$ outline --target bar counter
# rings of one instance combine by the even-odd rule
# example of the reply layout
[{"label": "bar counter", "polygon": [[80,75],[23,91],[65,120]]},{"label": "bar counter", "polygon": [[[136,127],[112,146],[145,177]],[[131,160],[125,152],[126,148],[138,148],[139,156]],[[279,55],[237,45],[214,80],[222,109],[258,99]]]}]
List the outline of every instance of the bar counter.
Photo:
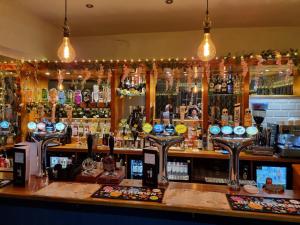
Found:
[{"label": "bar counter", "polygon": [[[181,150],[175,150],[171,147],[168,153],[168,156],[177,157],[203,158],[220,159],[229,159],[229,154],[222,154],[214,151],[200,150],[195,151],[191,149]],[[300,163],[300,158],[284,158],[272,156],[255,155],[244,153],[246,152],[240,152],[240,160],[258,161],[273,162],[281,162],[296,163]],[[48,151],[55,152],[87,152],[87,148],[86,144],[80,145],[76,143],[61,145],[48,148]],[[120,148],[115,147],[114,154],[135,155],[143,155],[142,149],[138,149]],[[95,152],[102,153],[109,152],[109,148],[106,146],[99,146]]]},{"label": "bar counter", "polygon": [[[30,221],[31,225],[38,224],[45,219],[48,224],[70,224],[75,222],[77,224],[89,224],[100,222],[104,224],[155,224],[219,224],[223,221],[227,221],[231,224],[261,224],[262,220],[266,224],[276,224],[300,223],[300,216],[280,215],[267,213],[253,212],[237,211],[220,207],[211,208],[203,206],[196,207],[186,206],[179,204],[166,204],[168,191],[175,189],[187,189],[205,192],[212,192],[228,194],[229,190],[227,186],[187,183],[179,183],[171,182],[166,190],[163,203],[144,202],[140,201],[90,198],[89,187],[94,189],[101,185],[96,184],[71,183],[74,189],[83,185],[88,194],[86,195],[76,194],[71,197],[62,193],[53,191],[43,194],[37,194],[42,188],[49,187],[50,182],[45,178],[39,178],[31,177],[30,182],[24,187],[17,187],[10,185],[0,189],[0,209],[3,216],[2,221],[7,219],[8,224],[27,224],[26,221]],[[278,195],[272,195],[262,192],[256,196],[289,198],[300,199],[300,193],[288,190],[284,194]],[[141,181],[137,180],[123,180],[121,185],[137,186],[141,185]],[[67,182],[55,182],[55,185],[63,185]],[[243,190],[233,194],[246,194]],[[66,223],[57,223],[57,221],[64,222]],[[61,217],[60,221],[56,216]],[[50,219],[48,213],[51,213]]]}]

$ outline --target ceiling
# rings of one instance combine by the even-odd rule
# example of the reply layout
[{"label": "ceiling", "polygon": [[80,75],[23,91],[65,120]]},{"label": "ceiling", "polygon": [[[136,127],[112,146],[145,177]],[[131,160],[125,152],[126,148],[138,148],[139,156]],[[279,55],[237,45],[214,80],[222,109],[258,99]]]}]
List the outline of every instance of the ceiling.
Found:
[{"label": "ceiling", "polygon": [[[173,4],[166,4],[164,0],[69,0],[68,5],[69,23],[71,27],[71,32],[73,36],[90,36],[127,33],[162,32],[173,31],[196,30],[201,28],[205,10],[206,0],[174,0]],[[232,27],[282,26],[300,26],[300,0],[209,0],[209,6],[213,27],[223,28]],[[64,0],[15,0],[18,5],[27,9],[45,20],[58,27],[62,26],[64,15]],[[87,3],[94,4],[93,8],[89,9],[85,6]]]}]

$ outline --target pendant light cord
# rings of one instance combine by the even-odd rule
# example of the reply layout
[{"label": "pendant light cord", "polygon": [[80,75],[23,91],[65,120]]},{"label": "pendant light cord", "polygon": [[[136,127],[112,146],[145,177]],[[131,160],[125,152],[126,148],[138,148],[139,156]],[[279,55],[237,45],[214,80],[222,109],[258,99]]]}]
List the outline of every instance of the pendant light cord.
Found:
[{"label": "pendant light cord", "polygon": [[65,24],[67,21],[67,0],[65,0]]},{"label": "pendant light cord", "polygon": [[208,9],[208,0],[207,1],[207,2],[206,15],[208,15],[209,14]]},{"label": "pendant light cord", "polygon": [[70,35],[70,30],[68,25],[67,16],[67,0],[65,0],[65,12],[64,25],[63,30],[64,28],[64,37],[69,37]]}]

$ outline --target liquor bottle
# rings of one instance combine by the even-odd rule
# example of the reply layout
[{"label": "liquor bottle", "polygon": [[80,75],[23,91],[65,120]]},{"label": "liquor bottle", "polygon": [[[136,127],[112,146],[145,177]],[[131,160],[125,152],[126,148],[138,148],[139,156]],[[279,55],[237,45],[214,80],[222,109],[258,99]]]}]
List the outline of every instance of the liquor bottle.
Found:
[{"label": "liquor bottle", "polygon": [[202,130],[200,126],[198,126],[196,132],[196,134],[198,138],[198,147],[197,145],[198,149],[203,149],[202,133]]},{"label": "liquor bottle", "polygon": [[71,104],[75,101],[73,101],[74,97],[74,92],[71,90],[67,90],[66,93],[66,104]]},{"label": "liquor bottle", "polygon": [[227,82],[225,76],[222,80],[221,89],[221,93],[223,94],[227,94]]},{"label": "liquor bottle", "polygon": [[84,129],[84,135],[88,135],[86,134],[90,133],[90,125],[88,121],[89,120],[85,120]]},{"label": "liquor bottle", "polygon": [[240,87],[240,82],[238,74],[235,76],[234,83],[234,94],[240,94],[240,90],[241,86]]},{"label": "liquor bottle", "polygon": [[42,96],[41,98],[43,102],[47,102],[48,100],[48,90],[45,88],[43,88],[41,92]]},{"label": "liquor bottle", "polygon": [[210,80],[209,85],[209,93],[212,94],[213,94],[215,90],[214,87],[215,87],[214,80],[215,80],[213,76]]},{"label": "liquor bottle", "polygon": [[220,77],[219,76],[216,80],[214,88],[214,92],[218,94],[222,93],[221,92],[221,88],[222,84]]},{"label": "liquor bottle", "polygon": [[227,87],[227,93],[229,94],[233,94],[233,89],[234,89],[233,85],[232,74],[230,73],[228,74]]},{"label": "liquor bottle", "polygon": [[78,136],[78,132],[79,126],[77,120],[75,120],[75,121],[72,125],[72,136]]},{"label": "liquor bottle", "polygon": [[102,131],[103,135],[102,144],[104,145],[108,145],[108,141],[109,135],[107,124],[105,119]]},{"label": "liquor bottle", "polygon": [[80,105],[82,101],[82,95],[80,90],[76,90],[74,94],[74,100],[75,104]]},{"label": "liquor bottle", "polygon": [[99,101],[99,85],[93,85],[92,100],[93,102],[98,103]]},{"label": "liquor bottle", "polygon": [[61,89],[58,93],[58,103],[62,105],[64,105],[66,101],[66,99],[65,92],[62,90]]},{"label": "liquor bottle", "polygon": [[79,136],[83,136],[84,134],[84,127],[83,122],[81,119],[78,127],[78,134]]},{"label": "liquor bottle", "polygon": [[97,132],[97,122],[95,118],[91,121],[90,127],[90,131],[93,135],[94,134]]},{"label": "liquor bottle", "polygon": [[98,120],[96,132],[99,134],[99,137],[102,137],[103,134],[102,133],[101,125],[100,120]]},{"label": "liquor bottle", "polygon": [[165,131],[170,135],[171,135],[171,136],[175,134],[175,128],[172,121],[173,115],[174,114],[170,113],[169,120],[169,124],[165,127]]}]

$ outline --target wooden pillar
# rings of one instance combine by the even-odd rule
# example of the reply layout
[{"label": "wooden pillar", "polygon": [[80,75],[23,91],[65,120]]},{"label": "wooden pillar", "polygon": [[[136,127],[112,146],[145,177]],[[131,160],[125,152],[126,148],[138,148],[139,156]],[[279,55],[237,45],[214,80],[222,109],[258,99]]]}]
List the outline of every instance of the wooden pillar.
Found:
[{"label": "wooden pillar", "polygon": [[242,96],[241,113],[241,120],[242,126],[244,123],[244,119],[245,109],[248,108],[249,108],[249,97],[250,81],[250,75],[249,70],[246,75],[243,79],[243,89]]}]

